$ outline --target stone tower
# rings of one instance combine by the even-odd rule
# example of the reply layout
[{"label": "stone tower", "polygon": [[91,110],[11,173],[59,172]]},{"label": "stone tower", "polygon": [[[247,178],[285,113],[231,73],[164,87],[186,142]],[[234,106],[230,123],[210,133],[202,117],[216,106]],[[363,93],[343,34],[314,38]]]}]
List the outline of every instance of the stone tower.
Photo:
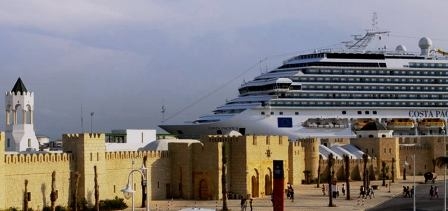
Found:
[{"label": "stone tower", "polygon": [[34,122],[34,95],[32,92],[28,91],[20,78],[19,78],[10,92],[6,92],[5,98],[6,118],[6,142],[5,140],[6,147],[6,151],[35,151],[39,150],[39,144],[35,134],[33,122]]},{"label": "stone tower", "polygon": [[305,171],[307,171],[311,174],[308,176],[312,177],[309,179],[313,179],[317,178],[318,173],[319,157],[320,152],[319,154],[320,139],[316,138],[305,138],[298,141],[301,142],[304,147],[305,151]]}]

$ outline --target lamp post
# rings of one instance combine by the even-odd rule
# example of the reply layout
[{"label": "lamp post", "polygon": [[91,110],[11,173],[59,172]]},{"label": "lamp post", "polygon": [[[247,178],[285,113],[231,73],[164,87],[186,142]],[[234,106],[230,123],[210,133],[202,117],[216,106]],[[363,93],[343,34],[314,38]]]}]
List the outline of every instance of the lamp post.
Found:
[{"label": "lamp post", "polygon": [[148,179],[149,181],[148,173],[148,169],[145,167],[143,166],[139,169],[132,169],[129,174],[127,182],[126,187],[121,190],[123,193],[125,198],[128,199],[132,197],[132,211],[136,210],[135,209],[134,200],[134,194],[135,192],[132,187],[134,185],[130,183],[131,176],[132,176],[134,172],[139,172],[142,176],[144,178],[144,182],[146,182],[146,191],[147,195],[146,204],[146,210],[148,211],[150,210],[149,205],[149,200],[148,195],[149,191]]},{"label": "lamp post", "polygon": [[416,192],[415,177],[415,151],[414,149],[413,160],[413,211],[416,211]]},{"label": "lamp post", "polygon": [[[447,194],[446,178],[446,171],[447,167],[445,164],[444,169],[444,210],[448,209],[447,208],[447,200],[446,202]],[[445,158],[447,156],[446,153],[446,133],[444,136],[444,154]]]},{"label": "lamp post", "polygon": [[94,112],[92,112],[90,113],[91,119],[90,118],[91,122],[91,126],[90,124],[91,128],[90,126],[90,132],[93,133],[93,120]]}]

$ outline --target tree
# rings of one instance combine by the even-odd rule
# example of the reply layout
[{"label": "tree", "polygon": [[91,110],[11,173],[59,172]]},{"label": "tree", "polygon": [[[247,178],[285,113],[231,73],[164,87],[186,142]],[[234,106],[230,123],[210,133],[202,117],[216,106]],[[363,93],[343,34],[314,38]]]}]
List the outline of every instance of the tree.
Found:
[{"label": "tree", "polygon": [[346,196],[346,200],[350,200],[350,168],[350,159],[348,155],[346,154],[343,155],[343,156],[345,167],[345,174],[346,190],[347,194]]},{"label": "tree", "polygon": [[391,179],[392,181],[390,182],[394,183],[395,173],[394,169],[395,171],[395,162],[396,162],[395,158],[392,158],[392,162],[391,175],[392,178]]},{"label": "tree", "polygon": [[386,177],[386,162],[384,161],[382,161],[382,166],[381,170],[382,176],[382,186],[385,186],[386,185],[385,181]]},{"label": "tree", "polygon": [[94,209],[97,211],[99,211],[99,190],[97,170],[96,164],[94,167],[94,192],[95,202]]},{"label": "tree", "polygon": [[56,184],[55,186],[56,180],[56,173],[54,170],[52,173],[51,193],[50,194],[51,207],[50,207],[52,211],[55,211],[55,201],[57,200],[58,196],[57,190],[55,190],[56,188]]},{"label": "tree", "polygon": [[72,173],[72,177],[70,178],[73,178],[73,185],[74,189],[72,193],[72,210],[77,211],[78,211],[78,188],[80,173],[76,171],[77,172]]},{"label": "tree", "polygon": [[333,203],[333,198],[332,194],[333,192],[332,188],[334,172],[333,168],[334,162],[334,158],[332,153],[328,156],[328,161],[327,159],[328,165],[328,175],[329,195],[329,207],[334,207],[335,205]]},{"label": "tree", "polygon": [[362,156],[363,162],[363,185],[365,189],[367,186],[367,168],[368,156],[365,152]]},{"label": "tree", "polygon": [[23,200],[23,210],[27,211],[28,209],[28,201],[29,199],[27,187],[28,185],[28,181],[29,180],[25,179],[25,186]]},{"label": "tree", "polygon": [[320,182],[321,176],[320,178],[321,172],[321,167],[322,155],[319,154],[319,161],[318,166],[317,181],[317,188],[321,187],[320,186]]},{"label": "tree", "polygon": [[[143,175],[141,177],[142,194],[142,203],[141,207],[146,207],[147,194],[147,187],[149,180],[149,178],[145,178],[147,179],[145,183],[145,181]],[[146,154],[143,158],[143,167],[146,168],[147,168],[147,156]],[[150,170],[148,169],[144,170],[146,171]],[[146,175],[147,177],[147,174]]]},{"label": "tree", "polygon": [[227,211],[229,210],[227,204],[227,182],[226,178],[227,174],[227,152],[226,147],[227,143],[223,141],[222,146],[222,173],[221,177],[222,193],[223,204],[222,211]]},{"label": "tree", "polygon": [[405,160],[405,164],[403,166],[403,180],[406,180],[406,165],[407,165]]}]

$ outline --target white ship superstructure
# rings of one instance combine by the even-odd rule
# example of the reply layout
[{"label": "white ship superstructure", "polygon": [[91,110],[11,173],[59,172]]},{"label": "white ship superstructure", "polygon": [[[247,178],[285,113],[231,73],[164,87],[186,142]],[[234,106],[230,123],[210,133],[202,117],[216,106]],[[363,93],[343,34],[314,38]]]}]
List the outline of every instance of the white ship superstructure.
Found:
[{"label": "white ship superstructure", "polygon": [[445,134],[448,114],[448,59],[444,51],[432,49],[432,41],[425,37],[419,40],[420,53],[409,53],[401,44],[393,51],[366,51],[362,49],[375,36],[386,33],[370,31],[366,35],[348,44],[345,50],[324,50],[296,56],[287,60],[279,67],[269,72],[260,75],[253,80],[242,84],[239,89],[239,96],[214,110],[212,114],[201,117],[191,123],[180,125],[161,125],[160,127],[171,133],[190,138],[211,134],[226,134],[233,130],[245,134],[278,134],[287,135],[292,138],[305,137],[341,137],[354,136],[354,131],[370,121],[378,121],[394,131],[394,135],[424,135]]}]

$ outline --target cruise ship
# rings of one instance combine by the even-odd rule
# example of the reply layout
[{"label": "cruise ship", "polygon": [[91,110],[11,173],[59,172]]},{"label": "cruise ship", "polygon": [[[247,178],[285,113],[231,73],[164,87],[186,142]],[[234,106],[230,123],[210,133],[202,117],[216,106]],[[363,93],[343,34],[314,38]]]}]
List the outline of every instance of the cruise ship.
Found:
[{"label": "cruise ship", "polygon": [[382,49],[371,51],[366,49],[370,41],[389,32],[383,31],[368,30],[364,36],[355,36],[353,40],[345,43],[345,48],[335,50],[331,49],[319,50],[295,56],[284,61],[282,65],[251,80],[242,84],[239,88],[239,96],[218,107],[209,115],[205,115],[192,122],[178,125],[159,125],[165,130],[182,138],[196,138],[204,135],[219,134],[229,134],[235,131],[241,134],[269,134],[288,135],[291,139],[307,137],[354,137],[355,132],[371,121],[376,121],[382,124],[396,135],[440,135],[446,133],[446,121],[448,117],[448,53],[440,49],[433,49],[431,39],[424,37],[419,40],[418,45],[421,52],[408,52],[405,46],[399,45],[392,51]]}]

